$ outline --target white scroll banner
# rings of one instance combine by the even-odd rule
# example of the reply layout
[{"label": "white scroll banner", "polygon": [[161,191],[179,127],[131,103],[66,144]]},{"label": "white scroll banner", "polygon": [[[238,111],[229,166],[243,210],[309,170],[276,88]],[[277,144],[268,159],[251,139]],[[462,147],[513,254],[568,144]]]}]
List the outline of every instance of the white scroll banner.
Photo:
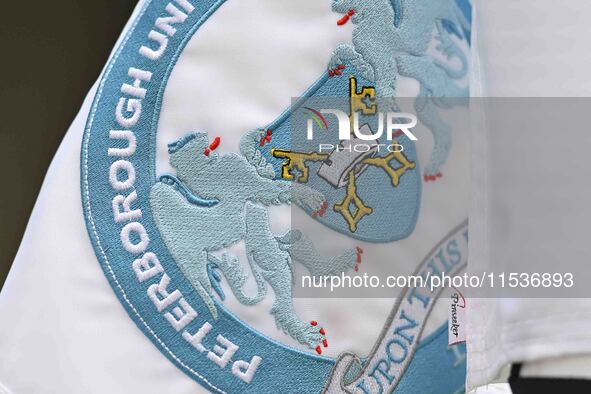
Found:
[{"label": "white scroll banner", "polygon": [[426,287],[406,288],[393,308],[378,339],[364,364],[356,354],[346,352],[340,356],[332,371],[323,393],[328,394],[346,393],[365,394],[391,393],[395,389],[410,363],[420,340],[427,319],[444,287],[442,286],[430,289],[430,277],[446,275],[452,277],[466,267],[468,248],[468,221],[466,220],[447,235],[431,251],[416,270],[414,274],[425,278]]}]

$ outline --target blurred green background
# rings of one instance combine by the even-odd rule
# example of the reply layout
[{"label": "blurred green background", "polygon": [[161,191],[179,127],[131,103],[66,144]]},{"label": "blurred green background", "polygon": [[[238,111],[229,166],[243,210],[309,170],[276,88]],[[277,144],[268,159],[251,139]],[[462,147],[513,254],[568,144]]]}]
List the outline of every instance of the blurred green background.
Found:
[{"label": "blurred green background", "polygon": [[0,58],[0,167],[4,173],[3,191],[0,195],[0,288],[2,287],[19,245],[46,171],[70,123],[78,111],[85,95],[98,76],[116,40],[134,8],[136,1],[126,0],[95,1],[83,0],[54,0],[30,2],[3,1],[0,16],[0,44],[2,51]]}]

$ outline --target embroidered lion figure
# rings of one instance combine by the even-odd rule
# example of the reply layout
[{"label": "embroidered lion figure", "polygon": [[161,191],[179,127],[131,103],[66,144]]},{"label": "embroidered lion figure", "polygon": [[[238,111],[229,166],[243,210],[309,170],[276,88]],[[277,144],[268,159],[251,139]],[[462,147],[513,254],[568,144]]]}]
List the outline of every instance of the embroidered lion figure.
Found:
[{"label": "embroidered lion figure", "polygon": [[[360,261],[360,248],[348,250],[339,256],[326,258],[319,255],[311,242],[300,231],[294,230],[277,237],[270,230],[267,206],[294,203],[314,211],[322,211],[326,206],[324,195],[306,186],[275,179],[274,166],[267,164],[257,147],[265,132],[256,130],[245,135],[241,140],[240,155],[231,153],[220,155],[211,149],[207,133],[192,133],[169,145],[170,164],[176,169],[176,176],[166,174],[151,188],[150,203],[158,229],[177,264],[206,304],[213,317],[217,319],[217,311],[213,298],[214,289],[224,299],[219,282],[221,278],[218,269],[223,273],[232,291],[241,303],[252,306],[266,297],[267,283],[272,287],[276,297],[271,311],[279,328],[299,342],[314,348],[325,341],[324,330],[298,319],[292,301],[293,261],[299,261],[314,275],[335,275],[352,268]],[[212,254],[240,241],[245,242],[248,261],[257,286],[257,293],[250,297],[244,294],[243,288],[247,278],[237,257],[224,252],[220,257]]]},{"label": "embroidered lion figure", "polygon": [[[424,173],[426,181],[434,180],[441,176],[440,168],[446,161],[451,145],[451,129],[440,117],[436,107],[448,106],[449,102],[441,98],[468,97],[468,89],[459,87],[456,81],[465,77],[468,67],[466,56],[452,38],[452,34],[462,39],[469,35],[469,25],[455,0],[441,0],[429,2],[422,0],[332,0],[332,10],[345,15],[338,24],[343,24],[350,20],[354,25],[352,43],[339,45],[334,51],[329,66],[329,75],[339,75],[345,61],[353,65],[363,77],[375,83],[377,95],[382,98],[391,99],[393,110],[397,110],[394,100],[397,92],[397,81],[400,75],[412,78],[420,82],[420,91],[415,103],[415,109],[421,122],[430,129],[434,137],[434,147]],[[427,53],[435,30],[438,43],[437,48],[448,60],[457,59],[459,66],[454,68],[430,57]]]}]

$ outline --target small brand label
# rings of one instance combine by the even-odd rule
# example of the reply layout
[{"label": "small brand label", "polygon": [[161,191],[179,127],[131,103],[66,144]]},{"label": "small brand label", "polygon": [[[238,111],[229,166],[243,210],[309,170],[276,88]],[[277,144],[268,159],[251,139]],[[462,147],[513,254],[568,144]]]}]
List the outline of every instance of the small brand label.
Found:
[{"label": "small brand label", "polygon": [[448,320],[448,345],[454,345],[460,343],[465,342],[466,338],[465,331],[465,315],[466,301],[463,295],[458,290],[454,288],[450,298],[450,306]]}]

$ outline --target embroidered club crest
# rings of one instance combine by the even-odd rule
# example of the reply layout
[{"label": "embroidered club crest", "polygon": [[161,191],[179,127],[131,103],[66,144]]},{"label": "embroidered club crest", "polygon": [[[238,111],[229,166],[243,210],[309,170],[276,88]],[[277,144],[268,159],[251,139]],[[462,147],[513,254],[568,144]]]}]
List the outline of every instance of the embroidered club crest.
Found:
[{"label": "embroidered club crest", "polygon": [[[166,159],[172,172],[157,172],[157,136],[164,92],[177,61],[191,38],[225,1],[221,0],[147,0],[104,71],[84,135],[81,160],[82,199],[88,231],[101,266],[129,316],[162,353],[189,376],[211,391],[224,393],[301,392],[454,392],[463,388],[464,366],[463,346],[448,348],[446,327],[421,335],[440,290],[426,294],[408,288],[386,319],[386,327],[368,358],[349,353],[327,358],[328,334],[322,323],[297,310],[293,300],[294,272],[302,268],[315,277],[357,272],[364,255],[364,247],[350,246],[331,254],[324,253],[307,233],[295,227],[278,234],[271,226],[271,208],[292,204],[327,231],[336,231],[348,239],[376,244],[396,243],[412,236],[419,218],[423,184],[441,179],[451,147],[452,129],[440,118],[441,97],[462,97],[468,94],[461,82],[467,71],[466,50],[470,33],[470,4],[463,0],[430,1],[408,0],[334,0],[331,4],[339,19],[336,27],[353,23],[352,44],[337,46],[325,72],[292,107],[274,121],[240,135],[238,153],[221,153],[218,148],[224,141],[210,131],[191,131],[167,143]],[[422,170],[417,143],[399,128],[390,128],[381,113],[400,113],[397,82],[404,76],[418,81],[420,92],[412,101],[417,120],[433,133],[434,145]],[[416,261],[419,274],[440,263],[449,273],[461,270],[466,265],[467,227],[466,222],[439,237],[434,249]],[[226,304],[229,296],[245,308],[274,298],[267,311],[280,331],[292,341],[288,345],[264,335],[237,316]],[[345,139],[339,131],[339,118],[322,112],[328,107],[344,113],[354,132]],[[238,256],[227,249],[238,243],[245,245],[245,256]],[[245,290],[249,279],[254,285],[254,291]],[[440,54],[439,61],[430,54],[432,49]],[[431,373],[434,369],[445,371],[441,376]],[[429,373],[430,380],[418,378]]]}]

